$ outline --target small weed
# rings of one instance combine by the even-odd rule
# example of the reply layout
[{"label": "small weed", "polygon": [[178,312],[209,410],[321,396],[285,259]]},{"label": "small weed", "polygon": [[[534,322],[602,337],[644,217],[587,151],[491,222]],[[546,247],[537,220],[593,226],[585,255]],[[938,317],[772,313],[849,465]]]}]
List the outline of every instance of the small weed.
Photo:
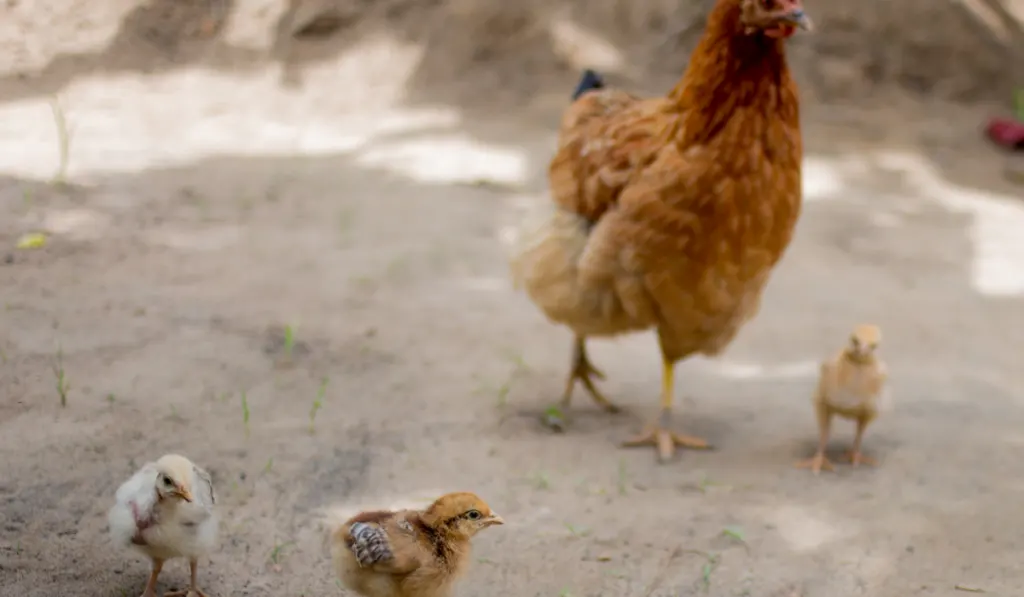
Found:
[{"label": "small weed", "polygon": [[53,183],[60,186],[64,185],[69,165],[70,153],[71,133],[65,113],[61,105],[58,96],[52,96],[50,104],[58,136],[59,162],[58,168],[53,179]]},{"label": "small weed", "polygon": [[510,351],[505,355],[512,363],[512,368],[505,381],[498,387],[497,394],[497,406],[500,408],[506,407],[508,396],[514,384],[525,374],[530,370],[525,361],[520,354]]},{"label": "small weed", "polygon": [[338,216],[338,230],[341,242],[344,243],[348,238],[355,224],[355,211],[350,206],[342,209]]},{"label": "small weed", "polygon": [[627,495],[628,491],[629,477],[626,463],[624,459],[620,459],[618,466],[618,471],[617,486],[619,495],[623,496]]},{"label": "small weed", "polygon": [[7,354],[5,350],[0,349],[0,360],[3,364],[7,364],[8,360]]},{"label": "small weed", "polygon": [[272,456],[271,458],[269,458],[264,468],[264,473],[269,473],[272,469],[274,460]]},{"label": "small weed", "polygon": [[590,534],[591,530],[586,527],[578,527],[568,522],[565,522],[564,525],[571,534],[577,538],[581,538],[585,537]]},{"label": "small weed", "polygon": [[310,413],[310,425],[309,430],[311,435],[315,433],[315,419],[318,412],[322,407],[329,379],[328,377],[324,377],[318,389],[316,398],[313,403]]},{"label": "small weed", "polygon": [[250,411],[246,391],[241,391],[241,399],[242,415],[246,438],[248,438],[250,433],[250,427],[249,423],[250,419]]},{"label": "small weed", "polygon": [[711,577],[720,563],[721,555],[697,550],[681,550],[680,553],[689,553],[701,556],[706,560],[702,566],[701,571],[701,578],[695,583],[695,587],[697,587],[705,593],[709,592],[711,584]]},{"label": "small weed", "polygon": [[61,407],[67,407],[67,397],[70,387],[67,381],[63,361],[63,354],[61,345],[58,343],[52,366],[53,371],[56,381],[56,388],[60,399]]},{"label": "small weed", "polygon": [[290,325],[286,325],[284,329],[284,350],[285,358],[290,361],[292,360],[293,353],[295,345],[295,331],[294,327]]},{"label": "small weed", "polygon": [[271,550],[270,559],[274,564],[278,564],[282,555],[284,549],[289,546],[294,545],[294,542],[291,541],[280,544],[276,544],[272,551]]},{"label": "small weed", "polygon": [[535,488],[539,490],[549,490],[551,487],[551,483],[549,478],[547,474],[542,471],[538,471],[532,475],[532,481]]},{"label": "small weed", "polygon": [[568,588],[564,588],[559,592],[559,597],[574,597],[574,596],[570,589]]},{"label": "small weed", "polygon": [[741,528],[734,526],[729,526],[724,528],[721,534],[744,545],[746,547],[747,545],[744,533]]}]

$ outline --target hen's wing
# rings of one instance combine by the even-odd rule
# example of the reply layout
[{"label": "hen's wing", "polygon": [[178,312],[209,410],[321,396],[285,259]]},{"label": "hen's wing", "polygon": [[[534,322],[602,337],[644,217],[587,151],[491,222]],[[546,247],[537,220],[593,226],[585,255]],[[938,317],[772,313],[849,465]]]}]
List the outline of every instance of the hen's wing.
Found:
[{"label": "hen's wing", "polygon": [[679,122],[679,115],[665,98],[642,99],[624,91],[613,89],[600,89],[585,94],[573,103],[563,115],[557,151],[549,166],[549,178],[553,199],[561,208],[581,216],[593,225],[617,202],[624,188],[637,173],[654,160],[660,150],[665,146]]}]

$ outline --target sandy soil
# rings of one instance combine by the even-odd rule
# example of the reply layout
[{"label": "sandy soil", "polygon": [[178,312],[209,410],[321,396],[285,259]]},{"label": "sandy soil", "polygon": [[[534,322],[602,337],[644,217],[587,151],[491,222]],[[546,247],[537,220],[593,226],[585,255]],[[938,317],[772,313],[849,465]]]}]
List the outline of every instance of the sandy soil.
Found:
[{"label": "sandy soil", "polygon": [[[339,594],[323,546],[323,525],[360,507],[421,503],[443,491],[470,489],[483,495],[510,523],[481,537],[461,596],[713,596],[796,597],[953,595],[958,587],[1017,596],[1023,583],[1019,514],[1023,403],[1024,255],[1022,190],[1002,176],[1011,159],[988,147],[976,131],[988,108],[924,101],[843,70],[844,84],[824,87],[805,69],[807,96],[807,204],[795,243],[773,280],[762,312],[722,359],[681,364],[678,389],[688,431],[708,437],[719,449],[657,466],[652,450],[621,451],[615,443],[654,414],[659,383],[656,344],[650,334],[593,344],[593,357],[609,376],[603,387],[627,412],[608,417],[579,396],[571,431],[555,436],[540,428],[538,415],[560,392],[569,356],[569,334],[550,325],[509,283],[504,260],[517,223],[545,198],[544,168],[552,148],[556,116],[575,80],[573,61],[485,46],[490,56],[444,60],[426,42],[442,39],[469,49],[480,35],[419,37],[348,24],[330,40],[293,39],[279,3],[182,2],[138,7],[126,0],[62,19],[10,2],[34,42],[8,56],[0,91],[0,584],[10,595],[110,597],[141,593],[148,565],[108,545],[104,519],[116,486],[141,464],[171,450],[185,453],[212,472],[224,512],[222,547],[200,571],[211,596],[323,596]],[[816,360],[838,347],[851,325],[866,319],[883,325],[897,409],[868,433],[867,449],[883,466],[815,478],[789,465],[812,450],[815,434],[809,402]],[[623,46],[592,33],[576,39],[568,54],[629,61]],[[54,112],[69,123],[68,163],[61,169]],[[18,237],[34,230],[50,234],[44,249],[15,250]],[[182,587],[188,570],[180,562],[165,568],[161,588]],[[449,22],[427,11],[402,17],[425,30]],[[998,95],[975,82],[948,88],[975,89],[978,102]],[[656,89],[664,81],[653,71],[636,84]],[[838,450],[853,433],[845,424],[835,433]],[[395,10],[403,2],[381,2],[365,10]],[[469,62],[460,86],[446,84]],[[464,19],[472,4],[452,3]]]}]

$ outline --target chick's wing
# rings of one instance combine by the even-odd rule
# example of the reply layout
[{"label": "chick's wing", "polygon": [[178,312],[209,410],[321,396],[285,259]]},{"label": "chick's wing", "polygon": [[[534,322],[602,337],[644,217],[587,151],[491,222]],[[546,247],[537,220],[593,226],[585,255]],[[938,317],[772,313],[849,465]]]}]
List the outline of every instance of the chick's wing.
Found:
[{"label": "chick's wing", "polygon": [[403,574],[411,572],[423,564],[423,549],[419,544],[412,525],[409,521],[405,512],[365,512],[349,522],[346,544],[361,567],[388,574]]}]

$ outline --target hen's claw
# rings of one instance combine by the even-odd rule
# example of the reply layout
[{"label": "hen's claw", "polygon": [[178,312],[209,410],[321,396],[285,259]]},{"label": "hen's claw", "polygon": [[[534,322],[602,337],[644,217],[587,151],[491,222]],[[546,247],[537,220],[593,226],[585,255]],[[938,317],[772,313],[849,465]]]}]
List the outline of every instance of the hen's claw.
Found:
[{"label": "hen's claw", "polygon": [[833,471],[835,470],[833,465],[822,452],[811,458],[794,463],[796,468],[809,469],[816,475],[820,473],[821,470]]},{"label": "hen's claw", "polygon": [[656,423],[640,434],[628,439],[623,442],[623,447],[656,446],[660,461],[665,462],[672,458],[676,447],[703,450],[711,449],[710,444],[704,439],[693,436],[678,434],[666,429]]},{"label": "hen's claw", "polygon": [[558,406],[554,406],[546,410],[543,419],[546,425],[558,431],[564,430],[566,423],[566,417],[565,412],[570,405],[573,391],[577,381],[581,382],[583,386],[590,396],[601,408],[610,413],[620,413],[620,408],[605,397],[596,387],[593,378],[600,380],[606,379],[604,373],[592,365],[587,356],[584,338],[577,337],[574,346],[572,363],[562,398]]},{"label": "hen's claw", "polygon": [[616,413],[620,411],[619,407],[607,399],[596,387],[592,378],[605,379],[604,373],[592,365],[586,355],[585,351],[578,351],[574,359],[574,363],[568,379],[562,401],[563,407],[568,407],[576,381],[580,381],[593,400],[607,412]]}]

